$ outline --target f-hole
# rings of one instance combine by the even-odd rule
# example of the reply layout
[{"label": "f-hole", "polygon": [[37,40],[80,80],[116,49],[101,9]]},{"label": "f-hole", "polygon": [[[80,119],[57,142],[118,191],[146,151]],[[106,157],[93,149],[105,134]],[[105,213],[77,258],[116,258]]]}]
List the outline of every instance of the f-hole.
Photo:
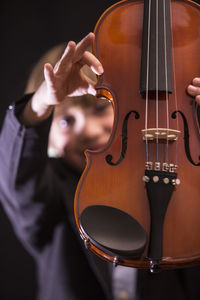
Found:
[{"label": "f-hole", "polygon": [[121,151],[119,159],[115,162],[111,161],[113,160],[113,156],[110,154],[108,154],[105,158],[106,162],[110,165],[112,166],[116,166],[120,164],[123,160],[125,157],[127,149],[127,140],[128,142],[127,131],[128,121],[131,114],[133,114],[135,115],[135,119],[139,119],[140,116],[138,112],[131,110],[133,111],[128,112],[124,119],[122,128],[122,132]]}]

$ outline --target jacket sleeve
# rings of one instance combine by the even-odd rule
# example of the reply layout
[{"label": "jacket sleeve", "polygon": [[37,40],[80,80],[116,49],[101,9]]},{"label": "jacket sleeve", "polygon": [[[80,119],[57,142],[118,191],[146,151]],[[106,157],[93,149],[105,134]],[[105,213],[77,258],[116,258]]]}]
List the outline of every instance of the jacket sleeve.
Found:
[{"label": "jacket sleeve", "polygon": [[34,252],[33,239],[38,229],[38,221],[43,213],[45,204],[44,199],[48,192],[43,185],[45,172],[47,165],[48,158],[47,155],[47,150],[49,130],[51,123],[51,118],[32,128],[27,128],[19,123],[17,116],[21,111],[29,99],[31,95],[26,95],[17,105],[9,105],[1,131],[0,138],[0,200],[4,209],[12,224],[15,232],[17,236],[22,242],[29,252]]}]

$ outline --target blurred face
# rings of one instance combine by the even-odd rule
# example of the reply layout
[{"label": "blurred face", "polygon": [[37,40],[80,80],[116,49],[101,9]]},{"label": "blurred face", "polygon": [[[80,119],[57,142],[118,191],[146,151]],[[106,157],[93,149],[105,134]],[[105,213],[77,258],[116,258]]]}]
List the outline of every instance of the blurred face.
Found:
[{"label": "blurred face", "polygon": [[56,156],[62,157],[74,168],[81,172],[85,165],[85,157],[84,152],[86,149],[97,150],[103,147],[108,141],[111,134],[113,123],[113,117],[114,119],[112,103],[102,98],[98,99],[96,97],[89,95],[81,97],[76,97],[67,99],[60,105],[56,107],[50,133],[49,143],[49,147],[54,150]]}]

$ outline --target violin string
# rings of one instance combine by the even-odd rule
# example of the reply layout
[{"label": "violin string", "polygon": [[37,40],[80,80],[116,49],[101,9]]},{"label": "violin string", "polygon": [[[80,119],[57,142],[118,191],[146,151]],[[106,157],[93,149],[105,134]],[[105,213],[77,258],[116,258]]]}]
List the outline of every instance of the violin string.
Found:
[{"label": "violin string", "polygon": [[145,117],[145,121],[146,143],[146,161],[150,160],[149,159],[148,142],[147,132],[148,126],[148,101],[149,93],[148,95],[149,81],[149,60],[150,42],[150,29],[151,5],[151,0],[149,0],[148,20],[148,39],[147,56],[147,66],[146,83],[146,100]]},{"label": "violin string", "polygon": [[167,164],[168,162],[168,156],[169,140],[168,136],[169,132],[169,106],[168,89],[168,76],[167,53],[167,42],[166,25],[166,11],[165,7],[166,1],[164,0],[163,6],[164,24],[164,46],[165,64],[165,76],[166,94],[166,112],[167,134],[166,151],[166,157],[165,159]]},{"label": "violin string", "polygon": [[[175,48],[173,46],[174,42],[174,38],[172,24],[172,7],[170,4],[170,23],[172,39],[172,61],[173,71],[174,87],[174,91],[175,107],[176,107],[175,110],[178,111],[177,91],[176,73],[175,68],[175,54],[174,50]],[[178,140],[176,141],[175,164],[178,165],[178,147],[179,145]],[[177,128],[175,129],[179,130],[179,119],[177,115],[176,120],[176,124]]]},{"label": "violin string", "polygon": [[156,160],[158,163],[159,159],[159,141],[158,136],[159,120],[159,116],[158,118],[159,113],[158,96],[158,80],[159,76],[158,72],[159,68],[158,51],[158,22],[159,18],[158,13],[158,0],[156,0],[156,134]]}]

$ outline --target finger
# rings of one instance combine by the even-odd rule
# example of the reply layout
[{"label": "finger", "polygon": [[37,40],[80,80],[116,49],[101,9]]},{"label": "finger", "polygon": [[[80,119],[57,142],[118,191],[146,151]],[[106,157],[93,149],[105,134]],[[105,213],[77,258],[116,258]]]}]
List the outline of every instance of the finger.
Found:
[{"label": "finger", "polygon": [[91,53],[87,51],[85,51],[82,58],[79,63],[82,65],[88,65],[95,74],[99,75],[103,74],[104,70],[102,65],[98,59]]},{"label": "finger", "polygon": [[77,44],[76,51],[74,58],[74,63],[78,62],[82,57],[85,51],[91,46],[93,41],[94,41],[94,34],[92,33],[90,33],[85,37]]},{"label": "finger", "polygon": [[57,75],[58,74],[68,71],[69,68],[71,67],[73,59],[75,52],[76,47],[76,43],[72,41],[70,41],[67,46],[61,58],[56,65],[54,69]]},{"label": "finger", "polygon": [[192,96],[195,97],[199,95],[200,95],[200,87],[192,85],[189,85],[187,89],[188,93]]},{"label": "finger", "polygon": [[197,78],[194,78],[192,82],[194,86],[200,87],[200,77],[195,77]]},{"label": "finger", "polygon": [[48,85],[53,85],[54,81],[54,73],[52,65],[48,63],[47,62],[44,66],[44,76],[45,80]]}]

